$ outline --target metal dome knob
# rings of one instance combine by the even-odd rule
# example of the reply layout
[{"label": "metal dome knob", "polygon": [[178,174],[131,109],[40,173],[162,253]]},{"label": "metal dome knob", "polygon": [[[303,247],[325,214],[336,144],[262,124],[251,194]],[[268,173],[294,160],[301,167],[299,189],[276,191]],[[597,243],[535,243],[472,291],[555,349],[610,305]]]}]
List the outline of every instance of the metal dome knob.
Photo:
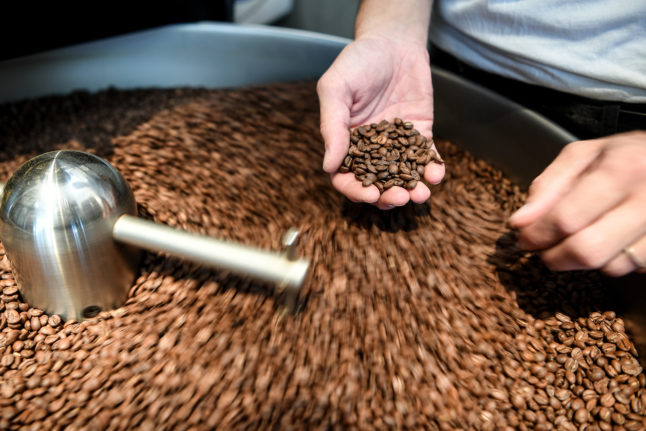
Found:
[{"label": "metal dome knob", "polygon": [[131,189],[119,172],[99,157],[79,151],[57,151],[43,154],[25,163],[14,173],[5,186],[0,206],[1,236],[7,255],[13,267],[19,289],[26,301],[47,311],[78,320],[121,305],[127,296],[138,266],[140,253],[138,249],[114,241],[112,231],[115,221],[123,214],[136,214],[136,205]]}]

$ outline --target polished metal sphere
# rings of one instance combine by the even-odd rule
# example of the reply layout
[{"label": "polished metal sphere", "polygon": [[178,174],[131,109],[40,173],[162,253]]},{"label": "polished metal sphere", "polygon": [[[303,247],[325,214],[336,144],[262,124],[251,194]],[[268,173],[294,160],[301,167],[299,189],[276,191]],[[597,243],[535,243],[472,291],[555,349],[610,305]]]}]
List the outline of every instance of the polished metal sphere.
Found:
[{"label": "polished metal sphere", "polygon": [[121,174],[104,160],[92,154],[76,151],[63,150],[43,154],[28,161],[17,170],[4,187],[0,205],[1,239],[23,297],[30,305],[67,319],[81,320],[104,310],[120,306],[126,298],[138,267],[140,250],[113,241],[112,230],[115,221],[123,214],[136,215],[136,204],[131,190]]}]

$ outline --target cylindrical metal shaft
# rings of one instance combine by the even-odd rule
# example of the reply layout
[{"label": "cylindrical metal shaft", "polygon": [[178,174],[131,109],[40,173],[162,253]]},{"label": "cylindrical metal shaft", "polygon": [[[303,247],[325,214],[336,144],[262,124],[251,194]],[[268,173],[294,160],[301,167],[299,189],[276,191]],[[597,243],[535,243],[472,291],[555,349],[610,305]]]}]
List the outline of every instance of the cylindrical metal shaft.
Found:
[{"label": "cylindrical metal shaft", "polygon": [[135,217],[136,205],[132,191],[119,172],[99,157],[78,151],[56,151],[37,156],[20,167],[5,185],[0,184],[0,238],[13,268],[20,292],[30,304],[52,314],[58,314],[65,319],[82,319],[121,305],[127,296],[139,264],[140,248],[166,253],[213,267],[225,269],[277,284],[287,303],[293,306],[309,266],[309,260],[297,260],[294,253],[295,233],[291,232],[284,245],[286,249],[282,252],[263,251],[253,247],[186,232]]},{"label": "cylindrical metal shaft", "polygon": [[288,287],[300,287],[306,275],[309,265],[309,261],[304,259],[296,260],[289,260],[286,254],[261,250],[248,246],[216,239],[180,230],[128,215],[122,215],[115,223],[113,229],[113,238],[118,241],[153,251],[164,252],[209,266],[222,268]]},{"label": "cylindrical metal shaft", "polygon": [[[309,261],[304,259],[295,260],[286,253],[278,253],[260,250],[252,247],[203,236],[183,231],[128,215],[122,215],[115,223],[113,229],[113,238],[119,241],[152,251],[161,251],[206,265],[230,270],[284,286],[299,288],[303,282],[309,266]],[[5,185],[0,182],[0,196]]]}]

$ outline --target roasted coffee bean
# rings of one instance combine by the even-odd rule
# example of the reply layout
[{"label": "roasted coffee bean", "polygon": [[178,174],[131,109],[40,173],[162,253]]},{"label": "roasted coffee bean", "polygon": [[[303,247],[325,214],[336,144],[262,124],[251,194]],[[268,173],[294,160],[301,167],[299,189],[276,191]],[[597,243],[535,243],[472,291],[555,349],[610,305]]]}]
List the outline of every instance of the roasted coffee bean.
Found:
[{"label": "roasted coffee bean", "polygon": [[597,367],[592,367],[589,372],[589,376],[592,381],[598,381],[605,377],[605,373],[601,368]]},{"label": "roasted coffee bean", "polygon": [[615,399],[612,393],[606,393],[601,396],[600,400],[600,404],[605,407],[611,407],[615,404]]},{"label": "roasted coffee bean", "polygon": [[574,418],[575,422],[579,423],[579,424],[583,423],[588,422],[589,412],[584,408],[580,408],[575,411]]},{"label": "roasted coffee bean", "polygon": [[620,366],[622,371],[627,374],[632,376],[636,376],[642,373],[642,368],[638,362],[635,358],[627,358],[622,360]]},{"label": "roasted coffee bean", "polygon": [[373,173],[368,173],[365,177],[363,181],[363,185],[364,187],[372,184],[377,180],[377,176]]},{"label": "roasted coffee bean", "polygon": [[388,178],[389,178],[390,174],[386,171],[383,171],[376,175],[379,180],[384,180]]},{"label": "roasted coffee bean", "polygon": [[0,360],[0,365],[1,365],[8,368],[9,367],[11,366],[14,360],[14,356],[11,354],[5,354]]},{"label": "roasted coffee bean", "polygon": [[[424,171],[424,165],[432,161],[436,163],[444,163],[433,150],[427,151],[428,141],[415,130],[413,124],[409,122],[397,124],[384,120],[377,125],[362,125],[350,131],[351,141],[348,152],[339,170],[343,173],[348,172],[353,172],[358,180],[362,182],[363,186],[369,186],[375,182],[364,176],[368,173],[388,172],[380,174],[378,179],[384,181],[383,187],[379,187],[380,191],[386,190],[393,186],[406,186],[407,190],[413,188],[417,185],[411,181],[420,181]],[[389,125],[378,125],[385,122]],[[379,131],[384,133],[375,135]],[[358,160],[366,163],[357,163]],[[387,137],[386,131],[390,131]]]},{"label": "roasted coffee bean", "polygon": [[58,327],[61,324],[62,320],[59,315],[53,315],[48,318],[48,325],[54,328]]},{"label": "roasted coffee bean", "polygon": [[30,326],[32,330],[37,331],[41,328],[40,319],[37,317],[32,317],[30,321]]},{"label": "roasted coffee bean", "polygon": [[411,190],[415,188],[417,186],[418,182],[417,180],[412,180],[406,183],[406,189]]},{"label": "roasted coffee bean", "polygon": [[387,181],[383,184],[384,190],[387,190],[395,185],[395,179],[391,179]]},{"label": "roasted coffee bean", "polygon": [[588,401],[590,400],[598,397],[598,395],[594,390],[590,389],[585,389],[587,390],[584,390],[581,396],[584,401]]},{"label": "roasted coffee bean", "polygon": [[21,318],[20,314],[17,310],[13,309],[9,309],[4,312],[6,319],[6,320],[8,324],[16,324],[20,322],[21,322]]},{"label": "roasted coffee bean", "polygon": [[30,308],[32,309],[29,309],[29,313],[28,313],[30,317],[38,317],[42,315],[43,315],[43,311],[39,309],[34,308]]},{"label": "roasted coffee bean", "polygon": [[612,410],[605,406],[599,410],[598,416],[600,420],[606,422],[610,422],[611,418]]},{"label": "roasted coffee bean", "polygon": [[630,404],[631,408],[634,413],[641,413],[642,411],[642,403],[640,399],[636,397],[635,397],[631,399]]},{"label": "roasted coffee bean", "polygon": [[8,286],[3,287],[2,291],[2,295],[6,297],[10,297],[17,294],[18,293],[18,289],[15,285],[12,280],[12,284]]}]

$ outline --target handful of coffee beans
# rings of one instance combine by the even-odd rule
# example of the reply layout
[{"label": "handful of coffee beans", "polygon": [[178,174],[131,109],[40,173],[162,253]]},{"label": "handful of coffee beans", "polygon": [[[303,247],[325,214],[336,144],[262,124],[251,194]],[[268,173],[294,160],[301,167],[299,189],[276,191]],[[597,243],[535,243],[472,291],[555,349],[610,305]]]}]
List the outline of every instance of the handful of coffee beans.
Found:
[{"label": "handful of coffee beans", "polygon": [[394,186],[404,187],[409,190],[414,189],[423,177],[426,165],[430,162],[443,163],[443,161],[432,147],[434,142],[421,135],[414,127],[413,122],[405,122],[399,118],[395,118],[392,123],[384,120],[379,123],[359,126],[351,131],[349,151],[340,169],[342,173],[352,172],[364,187],[375,185],[381,193]]}]

